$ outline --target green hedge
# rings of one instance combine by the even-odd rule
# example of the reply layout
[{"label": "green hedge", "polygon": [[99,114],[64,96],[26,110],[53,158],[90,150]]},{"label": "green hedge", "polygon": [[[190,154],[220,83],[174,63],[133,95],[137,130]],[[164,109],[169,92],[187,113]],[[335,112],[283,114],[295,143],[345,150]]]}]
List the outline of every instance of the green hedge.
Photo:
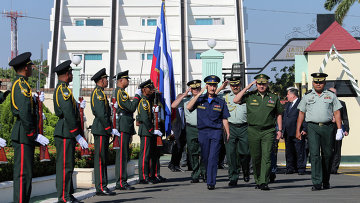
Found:
[{"label": "green hedge", "polygon": [[[33,177],[39,177],[43,176],[52,175],[56,173],[56,150],[54,146],[48,146],[49,149],[50,159],[52,159],[48,162],[39,162],[39,151],[37,146],[35,152],[35,156],[33,170]],[[8,162],[7,164],[0,164],[0,182],[4,181],[8,181],[13,179],[13,175],[14,153],[13,148],[9,147],[5,147],[6,152],[7,156]],[[79,145],[76,147],[75,160],[75,168],[93,168],[94,162],[94,145],[89,145],[90,153],[90,157],[84,158],[81,157],[81,153]],[[130,147],[130,155],[129,159],[138,159],[139,155],[140,149],[139,145],[132,144]],[[110,144],[109,151],[109,165],[115,164],[116,152]]]}]

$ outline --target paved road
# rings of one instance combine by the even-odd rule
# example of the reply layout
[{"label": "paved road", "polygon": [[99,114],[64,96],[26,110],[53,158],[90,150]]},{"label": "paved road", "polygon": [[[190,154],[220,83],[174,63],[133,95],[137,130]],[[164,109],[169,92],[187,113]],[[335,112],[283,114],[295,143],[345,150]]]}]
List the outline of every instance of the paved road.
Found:
[{"label": "paved road", "polygon": [[215,190],[209,191],[204,183],[190,184],[190,171],[182,172],[170,172],[165,165],[161,168],[163,176],[168,178],[168,182],[152,185],[135,185],[136,190],[132,191],[117,191],[117,196],[107,197],[101,197],[97,196],[83,200],[85,203],[98,202],[169,202],[174,203],[179,202],[183,203],[198,202],[257,202],[265,203],[272,202],[289,202],[293,203],[300,202],[324,202],[328,203],[333,202],[360,202],[360,167],[341,169],[342,174],[331,176],[331,183],[332,189],[314,192],[310,189],[312,185],[310,178],[310,172],[306,175],[300,176],[296,174],[287,175],[283,173],[284,169],[281,167],[275,183],[269,185],[271,189],[270,191],[263,191],[254,189],[254,179],[250,180],[249,184],[245,184],[240,178],[238,187],[229,189],[228,185],[227,170],[224,169],[218,170],[217,184]]}]

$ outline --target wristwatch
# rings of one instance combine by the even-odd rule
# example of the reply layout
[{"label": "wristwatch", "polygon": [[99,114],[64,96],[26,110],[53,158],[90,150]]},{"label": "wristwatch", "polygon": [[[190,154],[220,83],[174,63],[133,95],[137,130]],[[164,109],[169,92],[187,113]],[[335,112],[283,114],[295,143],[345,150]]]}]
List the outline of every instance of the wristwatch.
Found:
[{"label": "wristwatch", "polygon": [[283,130],[276,130],[279,131],[282,133],[283,133]]}]

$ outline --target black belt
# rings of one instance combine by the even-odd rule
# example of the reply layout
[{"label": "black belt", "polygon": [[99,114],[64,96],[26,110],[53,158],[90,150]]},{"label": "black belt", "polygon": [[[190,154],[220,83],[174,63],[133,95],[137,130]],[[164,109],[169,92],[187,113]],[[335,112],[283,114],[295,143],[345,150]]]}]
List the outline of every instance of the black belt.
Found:
[{"label": "black belt", "polygon": [[133,114],[125,112],[121,112],[120,111],[119,116],[126,116],[133,117]]},{"label": "black belt", "polygon": [[240,128],[241,127],[247,126],[249,124],[247,122],[239,124],[234,124],[229,122],[230,125],[236,127]]},{"label": "black belt", "polygon": [[198,127],[187,123],[186,122],[186,126],[193,127],[193,128],[197,128]]},{"label": "black belt", "polygon": [[321,126],[327,125],[326,126],[333,124],[333,122],[331,121],[323,123],[318,123],[309,121],[308,123],[310,123]]}]

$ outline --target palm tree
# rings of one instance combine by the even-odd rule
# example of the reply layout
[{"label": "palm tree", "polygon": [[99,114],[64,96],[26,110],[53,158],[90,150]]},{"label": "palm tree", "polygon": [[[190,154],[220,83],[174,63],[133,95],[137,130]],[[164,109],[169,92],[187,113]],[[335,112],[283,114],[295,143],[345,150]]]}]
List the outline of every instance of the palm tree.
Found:
[{"label": "palm tree", "polygon": [[[336,5],[338,5],[335,11],[335,17],[336,21],[340,24],[342,24],[343,20],[344,20],[345,16],[349,10],[351,6],[355,3],[356,0],[326,0],[325,4],[324,5],[325,9],[329,10],[329,11],[333,10]],[[360,3],[360,0],[357,1]]]}]

